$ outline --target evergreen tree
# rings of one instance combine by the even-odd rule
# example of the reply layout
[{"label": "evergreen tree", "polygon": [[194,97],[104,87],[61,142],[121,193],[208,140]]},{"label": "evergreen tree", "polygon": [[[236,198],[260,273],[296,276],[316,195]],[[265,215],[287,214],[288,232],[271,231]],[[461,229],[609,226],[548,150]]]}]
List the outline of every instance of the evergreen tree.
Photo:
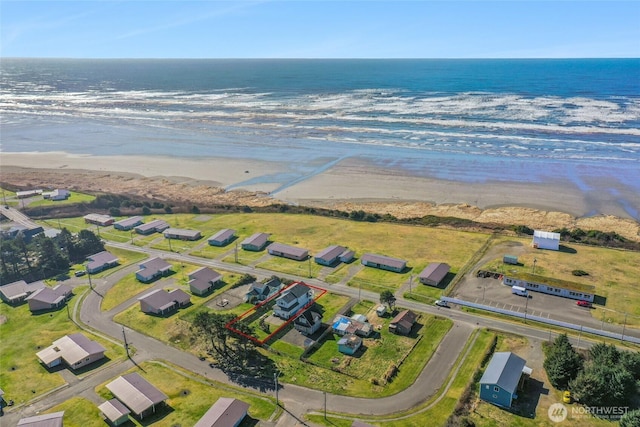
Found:
[{"label": "evergreen tree", "polygon": [[570,381],[576,378],[583,366],[583,361],[579,354],[572,347],[566,334],[563,334],[558,336],[551,347],[547,351],[546,358],[543,364],[551,384],[558,389],[567,389]]}]

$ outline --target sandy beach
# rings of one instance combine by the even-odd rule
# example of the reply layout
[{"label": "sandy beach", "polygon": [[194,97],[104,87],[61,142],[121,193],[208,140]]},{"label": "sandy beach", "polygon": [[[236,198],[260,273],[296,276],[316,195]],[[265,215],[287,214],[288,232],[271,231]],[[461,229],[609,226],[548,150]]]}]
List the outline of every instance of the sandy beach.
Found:
[{"label": "sandy beach", "polygon": [[[344,159],[326,170],[288,183],[282,177],[293,176],[290,163],[221,158],[179,159],[164,157],[115,156],[87,156],[56,153],[2,153],[0,159],[2,169],[0,181],[25,188],[34,187],[64,187],[82,191],[99,191],[128,194],[201,204],[238,204],[258,206],[284,202],[308,206],[386,213],[402,218],[428,215],[453,216],[486,223],[521,224],[534,228],[550,229],[564,227],[615,231],[628,238],[640,241],[640,224],[631,218],[605,193],[598,199],[562,182],[540,184],[509,182],[465,183],[413,176],[402,169],[374,167],[368,161],[356,157]],[[601,215],[585,215],[595,210]],[[626,199],[633,200],[635,196],[628,194]]]}]

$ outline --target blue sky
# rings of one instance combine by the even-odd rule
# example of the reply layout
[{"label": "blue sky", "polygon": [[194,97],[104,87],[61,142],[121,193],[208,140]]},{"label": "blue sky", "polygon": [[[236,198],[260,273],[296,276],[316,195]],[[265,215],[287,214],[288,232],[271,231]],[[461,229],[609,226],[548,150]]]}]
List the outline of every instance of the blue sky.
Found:
[{"label": "blue sky", "polygon": [[640,57],[640,1],[494,1],[313,1],[301,0],[279,1],[83,1],[61,2],[54,1],[0,0],[0,57],[145,58],[520,58]]}]

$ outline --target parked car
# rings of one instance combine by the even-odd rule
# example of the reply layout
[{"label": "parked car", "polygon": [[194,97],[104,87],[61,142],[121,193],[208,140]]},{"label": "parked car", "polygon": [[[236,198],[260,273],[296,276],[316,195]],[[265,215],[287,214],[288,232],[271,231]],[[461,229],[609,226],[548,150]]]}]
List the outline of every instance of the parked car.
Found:
[{"label": "parked car", "polygon": [[80,277],[85,275],[86,273],[86,271],[84,270],[79,270],[74,273],[75,277]]},{"label": "parked car", "polygon": [[449,308],[450,307],[446,301],[440,300],[436,300],[435,305],[440,306],[438,307],[442,307]]},{"label": "parked car", "polygon": [[589,302],[584,300],[579,300],[578,302],[577,300],[577,305],[583,307],[591,308],[592,306],[593,305]]}]

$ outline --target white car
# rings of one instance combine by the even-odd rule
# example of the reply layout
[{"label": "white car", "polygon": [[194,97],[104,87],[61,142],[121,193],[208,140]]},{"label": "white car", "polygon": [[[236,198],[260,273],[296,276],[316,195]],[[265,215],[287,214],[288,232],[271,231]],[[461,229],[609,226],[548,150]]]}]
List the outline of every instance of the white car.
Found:
[{"label": "white car", "polygon": [[440,307],[444,307],[448,308],[450,307],[446,301],[440,300],[436,300],[435,305],[436,305]]}]

